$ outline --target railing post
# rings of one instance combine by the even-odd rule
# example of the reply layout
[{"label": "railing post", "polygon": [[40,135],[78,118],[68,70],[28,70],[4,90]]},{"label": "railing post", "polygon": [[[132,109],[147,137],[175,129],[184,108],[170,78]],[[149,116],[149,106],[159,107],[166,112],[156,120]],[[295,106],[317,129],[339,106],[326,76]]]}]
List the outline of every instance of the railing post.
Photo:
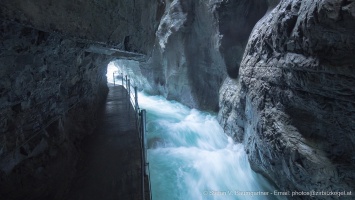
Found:
[{"label": "railing post", "polygon": [[144,108],[142,111],[142,117],[141,115],[142,121],[142,125],[141,123],[142,129],[142,148],[144,163],[144,171],[146,175],[146,168],[145,170],[146,164],[146,154],[145,141],[146,125],[146,111]]},{"label": "railing post", "polygon": [[115,72],[113,72],[113,77],[114,87],[115,85]]},{"label": "railing post", "polygon": [[135,109],[137,113],[138,110],[138,95],[137,86],[134,87],[135,93]]},{"label": "railing post", "polygon": [[128,79],[126,74],[125,76],[126,80],[125,78],[126,82],[126,88],[127,90],[128,83]]},{"label": "railing post", "polygon": [[122,81],[122,85],[124,88],[124,80],[123,73],[121,73]]},{"label": "railing post", "polygon": [[128,89],[127,87],[129,98],[130,96],[130,79],[128,79]]},{"label": "railing post", "polygon": [[138,121],[138,115],[139,113],[138,108],[139,110],[138,101],[138,93],[137,86],[135,86],[134,89],[135,93],[134,98],[135,96],[135,113],[136,117],[135,115],[136,119],[136,127],[139,128],[138,125],[139,124]]}]

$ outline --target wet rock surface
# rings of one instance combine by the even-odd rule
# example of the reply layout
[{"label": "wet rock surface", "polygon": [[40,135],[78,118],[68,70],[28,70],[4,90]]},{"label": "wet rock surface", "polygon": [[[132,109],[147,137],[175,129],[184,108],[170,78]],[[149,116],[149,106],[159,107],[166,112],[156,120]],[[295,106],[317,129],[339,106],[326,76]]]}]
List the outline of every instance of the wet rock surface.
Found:
[{"label": "wet rock surface", "polygon": [[151,60],[146,63],[141,63],[142,74],[147,77],[150,84],[154,89],[153,93],[158,93],[170,99],[179,101],[191,107],[216,111],[218,110],[218,92],[223,81],[228,75],[232,75],[239,70],[239,62],[242,56],[247,40],[252,29],[258,19],[260,19],[267,9],[266,1],[229,1],[225,0],[193,1],[170,0],[165,2],[165,11],[156,34],[157,38]]},{"label": "wet rock surface", "polygon": [[355,1],[335,1],[327,0],[317,1],[283,0],[269,13],[264,16],[256,25],[250,37],[240,67],[238,79],[226,79],[220,91],[220,106],[219,119],[226,132],[233,136],[236,140],[244,143],[252,168],[272,180],[283,190],[316,191],[353,191],[355,187],[353,180],[355,179],[355,158],[353,153],[355,142],[355,61],[354,57],[355,49]]},{"label": "wet rock surface", "polygon": [[165,10],[156,33],[157,37],[152,57],[147,64],[141,63],[141,69],[142,73],[148,80],[154,90],[150,93],[158,93],[172,100],[176,100],[185,104],[191,107],[203,107],[216,110],[218,103],[218,89],[226,75],[222,58],[218,50],[219,46],[218,44],[219,38],[217,24],[210,22],[216,22],[216,18],[212,15],[213,5],[212,1],[201,2],[189,0],[190,1],[182,1],[178,0],[172,1],[165,1]]}]

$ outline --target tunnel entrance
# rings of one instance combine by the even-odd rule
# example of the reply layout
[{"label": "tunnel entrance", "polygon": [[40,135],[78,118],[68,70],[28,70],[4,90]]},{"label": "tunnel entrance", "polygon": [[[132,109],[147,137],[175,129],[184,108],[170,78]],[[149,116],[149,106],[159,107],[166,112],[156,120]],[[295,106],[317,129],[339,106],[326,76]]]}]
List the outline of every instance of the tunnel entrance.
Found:
[{"label": "tunnel entrance", "polygon": [[113,84],[118,81],[116,76],[121,74],[121,72],[117,66],[116,66],[114,61],[112,61],[108,64],[107,69],[107,74],[106,72],[107,81],[108,85]]},{"label": "tunnel entrance", "polygon": [[137,86],[138,89],[148,91],[146,92],[152,91],[152,88],[149,83],[147,79],[142,73],[140,65],[139,61],[123,59],[118,59],[110,62],[107,67],[107,72],[106,76],[107,78],[107,82],[109,86],[115,84],[121,85],[122,83],[122,78],[126,78],[126,77],[131,80],[130,81],[131,85]]}]

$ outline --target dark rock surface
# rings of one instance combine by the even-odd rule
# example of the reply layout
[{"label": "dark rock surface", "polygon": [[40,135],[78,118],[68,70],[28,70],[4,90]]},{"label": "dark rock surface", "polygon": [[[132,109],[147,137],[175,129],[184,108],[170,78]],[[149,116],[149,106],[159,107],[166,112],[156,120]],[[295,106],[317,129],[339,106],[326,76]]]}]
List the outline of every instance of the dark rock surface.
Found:
[{"label": "dark rock surface", "polygon": [[217,10],[218,15],[218,19],[219,31],[222,36],[220,50],[224,58],[225,63],[227,71],[229,77],[233,78],[237,78],[239,70],[239,65],[241,61],[248,39],[253,27],[256,23],[265,13],[268,7],[267,1],[254,0],[250,0],[228,1],[224,0],[219,3]]},{"label": "dark rock surface", "polygon": [[220,91],[220,105],[219,120],[225,130],[237,140],[244,143],[253,169],[263,174],[275,182],[283,190],[314,191],[355,191],[355,159],[354,155],[355,145],[355,11],[355,1],[325,0],[312,1],[290,0],[283,0],[269,13],[264,16],[256,25],[250,37],[242,60],[238,79],[227,78]]},{"label": "dark rock surface", "polygon": [[2,0],[0,3],[0,18],[20,23],[47,32],[53,32],[74,38],[78,38],[105,45],[128,51],[140,52],[146,54],[150,52],[155,39],[155,31],[158,25],[161,16],[159,2],[155,0],[119,0],[115,1],[111,0],[63,0],[59,1],[47,0],[30,0],[26,1],[18,0]]},{"label": "dark rock surface", "polygon": [[62,192],[75,172],[75,166],[78,150],[78,142],[95,127],[95,119],[97,111],[107,92],[107,87],[105,73],[109,57],[96,54],[87,53],[81,48],[81,44],[71,39],[64,39],[55,34],[45,32],[15,24],[1,21],[0,28],[1,47],[0,60],[0,89],[1,93],[0,104],[0,196],[9,199],[35,198],[39,193],[42,197],[50,194],[55,195],[55,191]]}]

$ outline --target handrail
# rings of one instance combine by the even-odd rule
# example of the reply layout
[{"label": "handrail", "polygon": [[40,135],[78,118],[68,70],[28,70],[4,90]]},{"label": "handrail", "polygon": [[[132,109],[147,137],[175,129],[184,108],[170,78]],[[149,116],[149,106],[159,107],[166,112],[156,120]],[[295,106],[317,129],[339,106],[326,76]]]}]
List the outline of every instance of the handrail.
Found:
[{"label": "handrail", "polygon": [[141,199],[145,200],[145,180],[144,182],[145,176],[145,166],[146,162],[145,153],[144,141],[145,125],[145,110],[141,110],[140,115],[141,122],[140,126],[141,130],[141,148],[141,165],[142,183],[142,189],[143,195],[142,193],[143,198]]},{"label": "handrail", "polygon": [[[138,99],[138,91],[137,86],[134,86],[134,94],[131,90],[132,85],[128,75],[123,76],[123,73],[121,73],[122,81],[122,86],[126,88],[130,104],[132,105],[135,111],[135,114],[136,126],[138,130],[138,137],[140,138],[141,150],[141,167],[142,181],[141,179],[142,199],[146,200],[145,195],[145,176],[148,179],[149,199],[152,200],[151,184],[150,179],[150,175],[149,162],[147,162],[146,153],[145,141],[146,125],[146,110],[142,109],[139,108]],[[115,82],[115,76],[113,73],[114,81],[114,86],[116,85]]]}]

